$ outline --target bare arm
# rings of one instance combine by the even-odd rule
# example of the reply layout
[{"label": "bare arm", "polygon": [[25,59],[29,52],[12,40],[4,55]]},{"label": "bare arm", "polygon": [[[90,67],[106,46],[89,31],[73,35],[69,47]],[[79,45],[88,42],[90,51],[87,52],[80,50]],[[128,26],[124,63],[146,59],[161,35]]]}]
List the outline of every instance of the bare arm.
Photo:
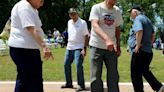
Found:
[{"label": "bare arm", "polygon": [[96,34],[100,36],[100,39],[101,37],[104,41],[106,45],[108,50],[111,51],[113,50],[114,46],[114,44],[110,37],[101,29],[99,25],[98,20],[92,20],[91,23],[94,30]]},{"label": "bare arm", "polygon": [[83,56],[86,56],[86,52],[88,44],[88,35],[85,35],[85,38],[84,47],[81,53],[82,53]]},{"label": "bare arm", "polygon": [[42,37],[40,35],[38,31],[33,28],[35,27],[30,26],[32,27],[27,27],[27,30],[30,34],[36,41],[43,50],[44,56],[44,58],[49,59],[51,56],[53,59],[53,56],[49,48],[47,48],[45,42],[44,42]]},{"label": "bare arm", "polygon": [[84,48],[88,46],[88,42],[89,38],[88,40],[88,35],[85,35],[85,39]]},{"label": "bare arm", "polygon": [[117,54],[119,57],[121,53],[120,44],[120,36],[121,32],[120,31],[120,27],[116,27],[116,31],[115,34],[116,38],[117,50]]},{"label": "bare arm", "polygon": [[99,26],[98,20],[92,20],[91,23],[94,30],[106,43],[107,40],[111,40],[110,39],[107,35]]},{"label": "bare arm", "polygon": [[152,44],[153,44],[155,36],[154,33],[152,33],[151,38],[151,40]]},{"label": "bare arm", "polygon": [[33,29],[35,28],[31,26],[32,27],[27,27],[27,30],[30,34],[36,41],[42,49],[46,46],[42,38],[37,31],[38,30]]},{"label": "bare arm", "polygon": [[120,31],[120,27],[116,27],[116,34],[115,32],[116,36],[116,40],[117,46],[120,46],[120,36],[121,32]]},{"label": "bare arm", "polygon": [[143,30],[138,30],[140,31],[136,32],[136,44],[135,51],[136,53],[140,51],[139,50],[142,44],[141,43],[142,38],[143,34]]}]

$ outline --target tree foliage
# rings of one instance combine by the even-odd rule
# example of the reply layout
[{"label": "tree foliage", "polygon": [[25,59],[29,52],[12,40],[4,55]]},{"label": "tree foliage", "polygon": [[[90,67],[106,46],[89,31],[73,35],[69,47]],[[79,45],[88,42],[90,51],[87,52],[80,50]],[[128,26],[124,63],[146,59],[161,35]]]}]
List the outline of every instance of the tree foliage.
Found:
[{"label": "tree foliage", "polygon": [[10,16],[10,12],[12,7],[15,3],[16,2],[19,0],[0,0],[0,34],[1,32],[3,29],[3,28],[5,25]]},{"label": "tree foliage", "polygon": [[[42,19],[43,27],[43,28],[46,33],[46,30],[51,29],[55,27],[56,28],[61,32],[67,27],[67,21],[69,20],[68,11],[70,7],[73,7],[78,8],[80,17],[87,21],[89,29],[91,25],[89,21],[88,22],[90,12],[92,5],[93,5],[99,2],[101,2],[104,0],[44,0],[44,5],[43,7],[39,9],[40,15],[41,21]],[[123,45],[124,44],[126,43],[128,36],[128,32],[131,26],[130,15],[127,11],[130,7],[136,4],[140,4],[142,7],[145,13],[151,20],[155,25],[156,21],[156,17],[154,16],[160,16],[160,17],[163,21],[164,15],[164,0],[117,0],[117,6],[119,6],[122,11],[123,18],[124,20],[123,31],[121,37]],[[6,23],[6,22],[10,16],[11,10],[15,3],[19,1],[20,0],[0,0],[0,34],[2,30]],[[164,26],[162,23],[162,26],[157,26],[160,27]],[[162,28],[158,28],[159,31]]]},{"label": "tree foliage", "polygon": [[[79,1],[77,0],[44,0],[44,6],[39,9],[40,15],[41,21],[42,19],[43,26],[42,26],[45,32],[46,32],[46,30],[54,28],[54,27],[61,31],[63,31],[67,25],[67,22],[69,18],[68,13],[68,9],[71,7],[78,7],[79,3]],[[2,30],[6,23],[6,22],[10,16],[12,7],[13,7],[15,3],[19,1],[20,0],[0,0],[0,34]]]}]

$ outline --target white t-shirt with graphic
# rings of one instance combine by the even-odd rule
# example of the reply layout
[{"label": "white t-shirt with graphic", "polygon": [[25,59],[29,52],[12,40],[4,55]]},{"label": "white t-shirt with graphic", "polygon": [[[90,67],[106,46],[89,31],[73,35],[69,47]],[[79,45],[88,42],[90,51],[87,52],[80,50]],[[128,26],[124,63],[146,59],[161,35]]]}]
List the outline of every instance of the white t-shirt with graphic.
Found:
[{"label": "white t-shirt with graphic", "polygon": [[42,27],[41,29],[42,24],[39,17],[38,12],[38,11],[31,6],[26,0],[22,0],[18,2],[13,8],[11,14],[11,31],[8,43],[9,46],[14,47],[20,48],[35,49],[39,49],[39,45],[37,43],[27,30],[26,28],[30,26],[34,26],[35,30],[37,30],[40,35],[43,36],[44,33],[43,32]]},{"label": "white t-shirt with graphic", "polygon": [[[104,3],[101,3],[94,5],[91,10],[89,19],[90,21],[94,20],[98,20],[99,21],[99,25],[104,32],[110,37],[115,44],[116,44],[115,29],[117,27],[123,24],[123,21],[122,16],[120,12],[120,9],[116,6],[113,7],[113,9],[108,9],[105,5]],[[93,27],[91,30],[91,35],[90,35],[91,37],[90,38],[89,45],[92,46],[103,49],[107,49],[107,45],[106,47],[105,43],[102,38],[95,33]]]},{"label": "white t-shirt with graphic", "polygon": [[80,18],[78,18],[78,20],[74,23],[72,19],[68,21],[68,40],[67,49],[70,50],[80,49],[84,48],[85,36],[89,34],[88,31],[88,29],[86,21],[85,21]]}]

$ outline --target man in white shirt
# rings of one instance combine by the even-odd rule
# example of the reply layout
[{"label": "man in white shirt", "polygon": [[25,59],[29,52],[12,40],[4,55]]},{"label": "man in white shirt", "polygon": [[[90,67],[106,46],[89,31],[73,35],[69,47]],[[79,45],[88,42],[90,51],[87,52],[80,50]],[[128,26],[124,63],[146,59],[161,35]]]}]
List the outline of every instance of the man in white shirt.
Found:
[{"label": "man in white shirt", "polygon": [[91,92],[104,92],[103,86],[103,82],[101,78],[102,72],[103,60],[105,64],[107,69],[107,82],[108,92],[119,92],[118,82],[119,80],[119,76],[117,68],[117,59],[121,52],[120,47],[120,30],[119,26],[122,25],[123,21],[122,16],[120,12],[120,10],[116,5],[115,7],[116,0],[104,0],[104,2],[102,2],[93,6],[90,13],[90,17],[89,19],[91,22],[92,26],[89,44],[91,46],[90,50],[91,52],[90,56],[91,72]]},{"label": "man in white shirt", "polygon": [[71,69],[71,65],[74,59],[75,59],[77,75],[77,81],[79,86],[80,87],[76,90],[79,91],[85,90],[84,71],[83,73],[83,61],[84,57],[86,54],[86,49],[88,37],[88,30],[86,22],[79,17],[77,12],[76,9],[72,8],[70,8],[69,13],[70,18],[71,18],[68,22],[68,42],[66,50],[65,58],[64,63],[64,68],[65,74],[66,84],[61,87],[64,88],[73,88],[72,82]]}]

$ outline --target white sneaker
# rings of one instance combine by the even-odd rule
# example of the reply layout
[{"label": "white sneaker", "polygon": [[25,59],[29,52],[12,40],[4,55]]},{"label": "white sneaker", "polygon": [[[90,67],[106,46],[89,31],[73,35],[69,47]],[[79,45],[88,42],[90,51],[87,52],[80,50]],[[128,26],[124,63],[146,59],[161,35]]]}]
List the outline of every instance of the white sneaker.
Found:
[{"label": "white sneaker", "polygon": [[158,92],[164,92],[164,85],[162,86],[161,87]]}]

